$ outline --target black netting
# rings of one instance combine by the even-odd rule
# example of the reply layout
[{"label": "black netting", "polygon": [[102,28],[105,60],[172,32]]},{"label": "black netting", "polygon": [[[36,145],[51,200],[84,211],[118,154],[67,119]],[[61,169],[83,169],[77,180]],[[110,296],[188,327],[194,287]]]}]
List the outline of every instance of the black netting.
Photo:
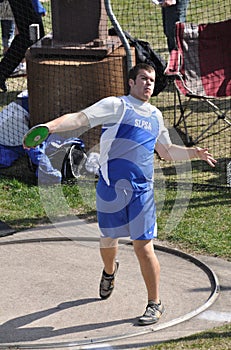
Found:
[{"label": "black netting", "polygon": [[[135,51],[131,50],[131,61],[129,61],[127,53],[117,35],[109,35],[108,30],[113,26],[106,13],[104,1],[62,1],[55,0],[41,2],[46,10],[46,16],[41,16],[33,6],[31,0],[9,0],[15,13],[18,30],[10,51],[3,56],[3,41],[2,44],[0,70],[0,104],[2,111],[0,116],[1,138],[0,143],[7,146],[17,146],[20,142],[21,136],[28,127],[50,120],[64,113],[79,110],[91,104],[104,97],[112,95],[122,95],[127,92],[127,69],[130,63],[135,64]],[[167,61],[169,57],[169,49],[163,27],[162,12],[161,6],[155,4],[150,0],[111,0],[110,4],[115,18],[123,30],[129,32],[131,36],[149,42],[152,48]],[[192,161],[192,181],[199,184],[211,184],[217,186],[227,186],[231,158],[231,128],[221,120],[209,130],[199,142],[198,146],[205,146],[209,148],[218,162],[215,170],[211,170],[207,164],[200,161]],[[224,21],[230,18],[231,8],[231,1],[191,0],[188,5],[186,21],[194,24]],[[157,96],[153,97],[151,102],[157,106],[162,112],[174,142],[185,142],[185,132],[183,126],[173,127],[175,117],[179,116],[179,105],[173,83],[170,79],[165,90]],[[200,101],[190,101],[189,108],[194,112],[188,119],[190,137],[196,138],[202,128],[206,127],[213,117],[213,113],[208,106]],[[95,151],[99,142],[100,128],[95,128],[90,131],[76,135],[72,133],[67,135],[79,136],[84,142],[87,151],[91,150]],[[174,166],[167,162],[160,162],[168,181],[175,181],[175,175]],[[219,99],[218,106],[230,116],[230,97]],[[28,90],[29,98],[29,112],[25,104],[25,95],[17,97],[24,90]],[[25,113],[18,111],[10,103],[16,103],[24,107]],[[181,181],[188,181],[187,175],[182,174]],[[227,73],[230,80],[230,68]],[[40,41],[33,41],[40,37]],[[187,100],[183,98],[183,105]],[[176,111],[174,107],[176,102]]]}]

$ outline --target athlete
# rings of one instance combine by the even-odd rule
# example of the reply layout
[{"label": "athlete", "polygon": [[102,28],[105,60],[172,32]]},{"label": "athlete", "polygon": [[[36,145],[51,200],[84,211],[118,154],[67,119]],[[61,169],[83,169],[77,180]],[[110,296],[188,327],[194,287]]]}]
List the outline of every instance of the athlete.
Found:
[{"label": "athlete", "polygon": [[97,187],[97,198],[96,202],[99,228],[101,232],[100,249],[104,267],[100,283],[100,295],[102,299],[107,299],[111,294],[114,288],[115,276],[119,266],[117,259],[118,243],[118,237],[128,237],[132,239],[135,253],[138,259],[141,271],[147,290],[147,304],[145,312],[138,320],[138,325],[147,325],[155,323],[159,320],[164,311],[164,307],[159,295],[160,264],[154,251],[153,240],[157,234],[157,229],[155,207],[153,191],[153,163],[154,149],[164,160],[187,160],[195,158],[200,158],[214,168],[216,161],[209,152],[207,148],[189,148],[172,144],[168,131],[164,125],[162,114],[156,107],[152,106],[149,102],[153,92],[155,81],[155,70],[147,64],[138,64],[129,71],[129,82],[130,92],[128,96],[116,97],[107,97],[80,112],[67,114],[46,123],[50,133],[53,133],[77,129],[84,126],[91,127],[102,124],[102,133],[100,143],[100,172]]}]

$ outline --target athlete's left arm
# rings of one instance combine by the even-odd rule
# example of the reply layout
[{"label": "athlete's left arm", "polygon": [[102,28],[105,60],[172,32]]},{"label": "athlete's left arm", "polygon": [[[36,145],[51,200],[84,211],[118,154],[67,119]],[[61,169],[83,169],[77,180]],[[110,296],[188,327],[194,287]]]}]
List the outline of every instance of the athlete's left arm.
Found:
[{"label": "athlete's left arm", "polygon": [[198,158],[207,162],[211,167],[215,167],[215,165],[217,161],[213,158],[212,154],[208,152],[208,148],[193,147],[189,147],[181,146],[174,144],[163,144],[159,142],[157,142],[155,149],[161,158],[162,158],[168,161],[177,161],[194,159]]}]

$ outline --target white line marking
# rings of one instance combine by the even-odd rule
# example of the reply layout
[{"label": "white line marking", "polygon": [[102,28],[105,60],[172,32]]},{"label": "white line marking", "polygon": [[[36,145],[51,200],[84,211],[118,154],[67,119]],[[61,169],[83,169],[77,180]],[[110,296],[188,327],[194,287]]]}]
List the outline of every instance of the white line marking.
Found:
[{"label": "white line marking", "polygon": [[221,312],[209,310],[208,310],[197,316],[200,319],[204,319],[210,321],[227,322],[231,322],[231,312]]},{"label": "white line marking", "polygon": [[96,345],[98,344],[94,344],[92,345],[88,345],[81,348],[83,350],[113,350],[113,348],[108,344],[102,344]]}]

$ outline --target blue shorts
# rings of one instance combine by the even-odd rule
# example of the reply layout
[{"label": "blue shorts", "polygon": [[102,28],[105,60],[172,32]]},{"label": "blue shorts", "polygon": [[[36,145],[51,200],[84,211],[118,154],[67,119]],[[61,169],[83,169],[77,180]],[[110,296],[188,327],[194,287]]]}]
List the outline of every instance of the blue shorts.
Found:
[{"label": "blue shorts", "polygon": [[156,218],[154,198],[153,188],[147,186],[141,190],[134,190],[121,187],[108,186],[101,178],[97,185],[96,208],[97,206],[98,223],[103,237],[118,238],[125,237],[129,237],[133,240],[149,240],[155,238],[157,234],[156,225]]}]

